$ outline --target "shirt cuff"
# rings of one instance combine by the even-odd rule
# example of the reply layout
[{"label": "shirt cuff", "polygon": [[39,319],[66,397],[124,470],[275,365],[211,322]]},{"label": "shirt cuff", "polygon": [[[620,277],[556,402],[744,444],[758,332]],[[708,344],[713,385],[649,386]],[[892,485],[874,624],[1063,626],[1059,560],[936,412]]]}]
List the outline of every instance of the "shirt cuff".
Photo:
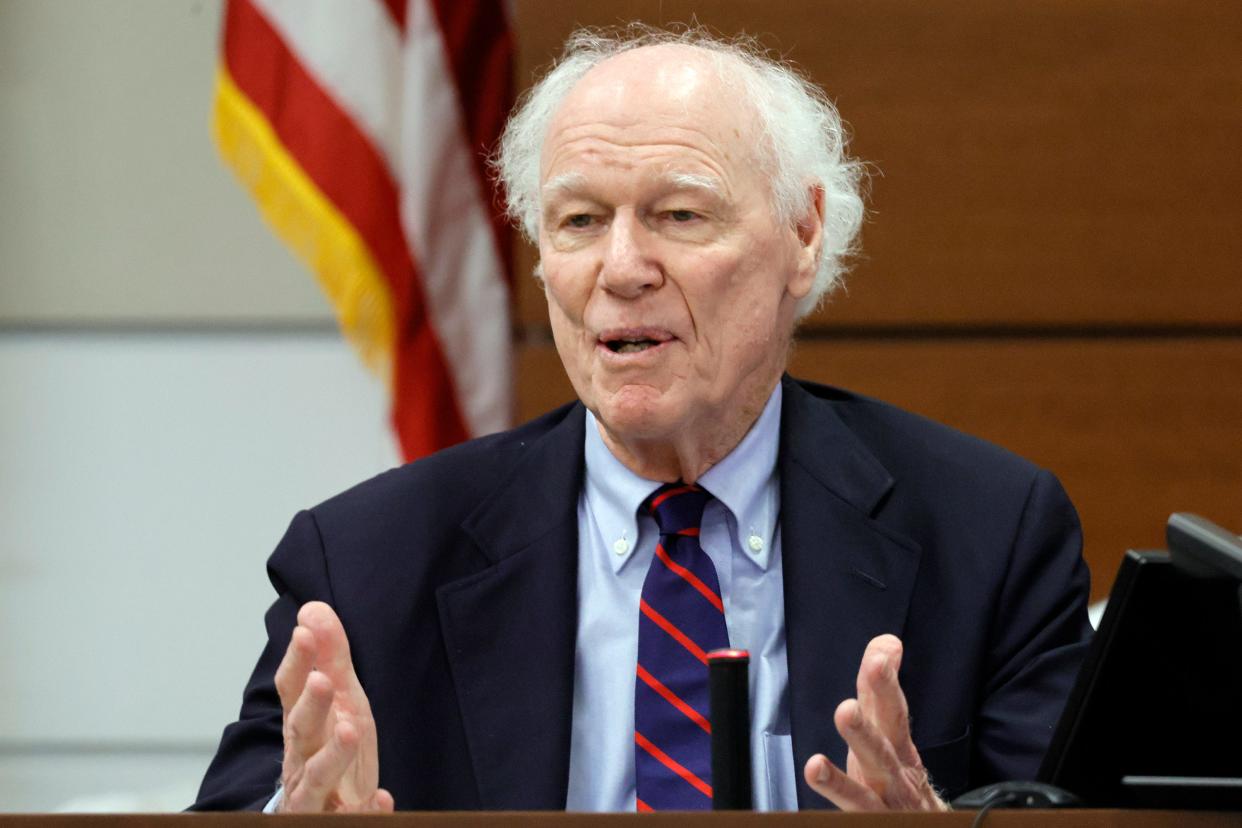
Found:
[{"label": "shirt cuff", "polygon": [[262,813],[267,814],[275,814],[281,802],[283,790],[279,788],[273,796],[263,808]]}]

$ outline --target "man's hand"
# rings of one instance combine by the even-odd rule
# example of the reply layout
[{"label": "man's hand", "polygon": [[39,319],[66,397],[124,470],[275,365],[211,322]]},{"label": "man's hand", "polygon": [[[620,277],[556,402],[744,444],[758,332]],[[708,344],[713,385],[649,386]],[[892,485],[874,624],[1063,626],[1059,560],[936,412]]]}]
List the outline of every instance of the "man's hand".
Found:
[{"label": "man's hand", "polygon": [[857,680],[858,698],[842,701],[834,715],[834,723],[848,745],[847,768],[844,772],[821,754],[810,757],[804,769],[805,780],[814,790],[845,811],[911,810],[942,811],[949,808],[935,793],[910,735],[908,705],[897,679],[902,653],[901,641],[893,635],[881,635],[869,642],[863,657]]},{"label": "man's hand", "polygon": [[280,812],[338,811],[343,812],[392,811],[395,805],[390,793],[378,787],[378,762],[376,733],[369,703],[353,668],[348,641],[339,618],[327,604],[312,601],[302,607],[286,653],[274,677],[282,705],[284,750]]}]

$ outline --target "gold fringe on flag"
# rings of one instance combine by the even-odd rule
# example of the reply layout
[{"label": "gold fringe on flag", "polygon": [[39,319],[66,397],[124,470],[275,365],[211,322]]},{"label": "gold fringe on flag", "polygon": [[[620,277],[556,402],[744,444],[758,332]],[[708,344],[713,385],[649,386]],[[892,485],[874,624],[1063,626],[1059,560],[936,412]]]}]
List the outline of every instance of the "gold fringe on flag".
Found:
[{"label": "gold fringe on flag", "polygon": [[217,68],[213,131],[220,153],[259,206],[260,212],[276,233],[315,274],[334,309],[343,333],[368,367],[391,384],[391,366],[394,338],[393,312],[387,284],[364,242],[349,222],[322,193],[280,141],[268,121],[236,85],[226,68]]}]

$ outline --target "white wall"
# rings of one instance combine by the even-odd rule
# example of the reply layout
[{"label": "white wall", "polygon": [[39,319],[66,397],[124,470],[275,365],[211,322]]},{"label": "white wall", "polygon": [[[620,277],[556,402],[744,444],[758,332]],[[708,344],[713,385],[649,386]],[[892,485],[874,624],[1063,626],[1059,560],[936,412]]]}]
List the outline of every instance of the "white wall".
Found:
[{"label": "white wall", "polygon": [[0,810],[181,808],[189,802],[222,727],[235,715],[244,682],[263,639],[262,613],[272,596],[263,563],[294,512],[395,463],[383,385],[366,374],[337,334],[314,282],[267,231],[247,197],[217,159],[208,130],[220,0],[0,0]]},{"label": "white wall", "polygon": [[0,0],[0,320],[131,319],[327,320],[329,312],[314,283],[266,229],[248,199],[217,158],[209,128],[222,0]]}]

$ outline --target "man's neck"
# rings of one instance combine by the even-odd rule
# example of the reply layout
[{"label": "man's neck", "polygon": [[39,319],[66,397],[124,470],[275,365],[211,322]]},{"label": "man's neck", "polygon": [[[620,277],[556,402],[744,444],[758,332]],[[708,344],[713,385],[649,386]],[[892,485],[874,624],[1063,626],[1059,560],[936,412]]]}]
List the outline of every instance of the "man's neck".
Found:
[{"label": "man's neck", "polygon": [[737,447],[758,419],[779,381],[779,376],[757,394],[750,394],[745,402],[731,410],[732,416],[726,421],[716,418],[705,418],[691,427],[685,428],[673,439],[635,440],[622,440],[608,430],[602,421],[597,420],[600,435],[609,451],[623,464],[636,474],[646,479],[667,482],[681,481],[692,483]]}]

